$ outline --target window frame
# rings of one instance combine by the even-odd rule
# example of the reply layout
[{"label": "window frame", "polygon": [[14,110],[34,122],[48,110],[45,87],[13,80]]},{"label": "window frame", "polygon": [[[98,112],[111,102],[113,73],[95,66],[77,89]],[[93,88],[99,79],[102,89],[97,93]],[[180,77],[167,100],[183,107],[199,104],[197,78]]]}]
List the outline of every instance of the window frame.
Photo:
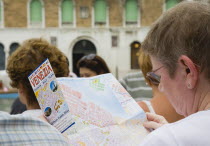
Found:
[{"label": "window frame", "polygon": [[75,4],[74,0],[70,0],[72,3],[73,8],[72,11],[73,15],[72,13],[73,17],[73,21],[70,23],[66,23],[68,24],[63,23],[62,18],[62,5],[64,1],[65,0],[61,0],[59,6],[59,27],[61,28],[76,27],[76,15],[75,8]]},{"label": "window frame", "polygon": [[130,22],[126,20],[126,5],[127,1],[133,1],[131,0],[125,0],[124,5],[124,10],[123,13],[124,13],[123,17],[124,15],[123,19],[124,17],[123,22],[124,27],[134,27],[132,26],[140,27],[140,23],[141,21],[140,18],[141,20],[140,8],[141,10],[139,3],[139,1],[138,0],[134,0],[136,1],[137,11],[137,21],[135,22]]},{"label": "window frame", "polygon": [[105,15],[106,15],[105,22],[96,22],[95,17],[95,2],[98,0],[95,0],[92,7],[92,26],[95,27],[108,27],[109,25],[109,10],[108,1],[106,0],[102,0],[105,2],[106,6]]},{"label": "window frame", "polygon": [[42,18],[41,22],[36,22],[38,23],[34,22],[31,22],[31,2],[34,0],[29,0],[28,3],[27,15],[28,25],[29,28],[44,28],[45,26],[45,13],[44,4],[42,0],[37,0],[40,1],[41,5],[41,15],[42,13],[41,20]]}]

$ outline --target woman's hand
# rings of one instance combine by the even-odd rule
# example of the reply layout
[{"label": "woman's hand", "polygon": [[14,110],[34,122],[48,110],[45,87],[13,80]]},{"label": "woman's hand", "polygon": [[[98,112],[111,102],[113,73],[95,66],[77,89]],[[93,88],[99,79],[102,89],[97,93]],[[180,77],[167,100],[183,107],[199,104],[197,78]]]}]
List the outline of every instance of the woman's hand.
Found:
[{"label": "woman's hand", "polygon": [[147,119],[149,121],[144,122],[143,125],[145,128],[154,129],[156,129],[160,127],[165,124],[169,124],[168,123],[164,117],[153,113],[146,113]]}]

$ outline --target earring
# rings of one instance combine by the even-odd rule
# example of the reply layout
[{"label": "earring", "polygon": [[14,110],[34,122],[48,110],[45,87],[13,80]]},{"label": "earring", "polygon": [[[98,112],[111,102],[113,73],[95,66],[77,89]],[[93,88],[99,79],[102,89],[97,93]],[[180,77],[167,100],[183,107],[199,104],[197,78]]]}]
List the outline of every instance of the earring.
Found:
[{"label": "earring", "polygon": [[188,82],[187,86],[190,90],[191,87],[191,84],[189,83]]}]

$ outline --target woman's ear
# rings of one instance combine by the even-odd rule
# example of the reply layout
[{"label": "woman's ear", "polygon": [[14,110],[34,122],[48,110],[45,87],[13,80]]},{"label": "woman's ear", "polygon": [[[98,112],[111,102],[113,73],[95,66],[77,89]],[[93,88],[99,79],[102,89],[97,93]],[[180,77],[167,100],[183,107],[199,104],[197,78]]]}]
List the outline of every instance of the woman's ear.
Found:
[{"label": "woman's ear", "polygon": [[179,62],[182,68],[184,69],[186,79],[185,77],[185,83],[188,89],[192,89],[194,88],[196,84],[198,79],[199,71],[196,65],[188,56],[184,55],[183,55],[179,58]]}]

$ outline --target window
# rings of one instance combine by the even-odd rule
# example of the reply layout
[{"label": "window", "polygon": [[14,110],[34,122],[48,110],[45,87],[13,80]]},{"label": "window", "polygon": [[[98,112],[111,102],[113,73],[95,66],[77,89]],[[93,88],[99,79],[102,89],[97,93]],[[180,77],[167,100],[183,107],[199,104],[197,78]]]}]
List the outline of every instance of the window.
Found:
[{"label": "window", "polygon": [[81,6],[80,9],[80,18],[81,18],[85,19],[89,17],[89,8],[85,6]]},{"label": "window", "polygon": [[57,37],[55,36],[51,36],[50,39],[51,44],[55,46],[57,46]]},{"label": "window", "polygon": [[111,39],[112,41],[112,47],[118,47],[118,36],[114,35],[113,35]]},{"label": "window", "polygon": [[19,44],[17,43],[12,43],[10,46],[9,55],[11,55],[19,46]]},{"label": "window", "polygon": [[5,70],[5,55],[4,48],[3,44],[0,43],[0,70]]},{"label": "window", "polygon": [[32,0],[30,4],[30,25],[35,26],[41,26],[42,22],[42,5],[40,1],[41,0]]},{"label": "window", "polygon": [[62,4],[61,5],[61,13],[62,25],[66,25],[66,24],[68,25],[73,23],[73,4],[72,0],[63,0]]},{"label": "window", "polygon": [[107,18],[106,14],[106,10],[107,6],[106,5],[106,1],[104,0],[96,0],[95,2],[94,9],[94,13],[95,23],[98,24],[105,24],[106,22],[106,16]]},{"label": "window", "polygon": [[180,2],[178,1],[180,0],[166,0],[166,10],[167,10],[173,7]]},{"label": "window", "polygon": [[138,10],[137,1],[135,0],[127,0],[126,3],[125,8],[125,12],[126,24],[137,24],[138,14]]}]

